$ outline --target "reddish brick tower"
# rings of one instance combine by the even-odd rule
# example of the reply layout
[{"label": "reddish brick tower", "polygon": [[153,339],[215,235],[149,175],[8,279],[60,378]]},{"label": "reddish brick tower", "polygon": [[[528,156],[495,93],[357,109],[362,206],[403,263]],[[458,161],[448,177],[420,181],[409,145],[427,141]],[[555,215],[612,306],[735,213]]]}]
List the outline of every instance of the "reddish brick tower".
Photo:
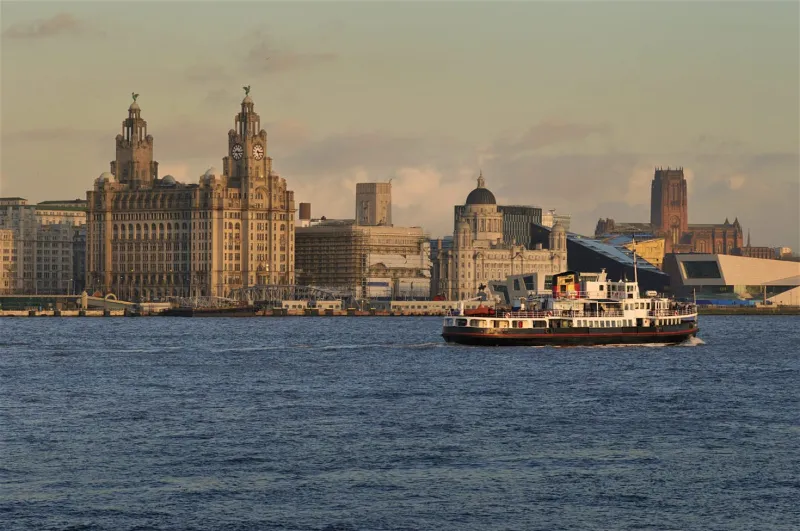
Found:
[{"label": "reddish brick tower", "polygon": [[651,223],[653,230],[665,237],[666,252],[671,252],[672,248],[680,243],[682,236],[688,232],[688,214],[687,183],[684,177],[683,168],[672,169],[656,168],[651,187]]}]

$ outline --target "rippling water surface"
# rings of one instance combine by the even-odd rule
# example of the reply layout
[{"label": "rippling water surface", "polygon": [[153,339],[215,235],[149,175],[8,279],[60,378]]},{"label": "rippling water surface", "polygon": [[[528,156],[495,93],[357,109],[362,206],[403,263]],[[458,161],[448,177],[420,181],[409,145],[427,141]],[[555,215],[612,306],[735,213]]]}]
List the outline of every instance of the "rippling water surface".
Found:
[{"label": "rippling water surface", "polygon": [[701,345],[669,347],[548,348],[481,348],[444,345],[438,318],[271,318],[231,319],[129,318],[0,319],[0,529],[384,530],[597,529],[800,529],[800,320],[796,317],[706,317],[701,319]]}]

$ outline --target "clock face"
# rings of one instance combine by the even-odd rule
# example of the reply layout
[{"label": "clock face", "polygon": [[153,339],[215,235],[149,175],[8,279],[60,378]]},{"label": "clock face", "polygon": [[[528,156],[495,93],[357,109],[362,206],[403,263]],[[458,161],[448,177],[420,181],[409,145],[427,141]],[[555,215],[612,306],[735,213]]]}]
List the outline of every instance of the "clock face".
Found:
[{"label": "clock face", "polygon": [[264,147],[259,144],[255,144],[252,149],[253,157],[257,160],[261,160],[264,156]]},{"label": "clock face", "polygon": [[232,147],[231,152],[232,155],[235,160],[239,160],[242,158],[244,151],[242,145],[237,143]]}]

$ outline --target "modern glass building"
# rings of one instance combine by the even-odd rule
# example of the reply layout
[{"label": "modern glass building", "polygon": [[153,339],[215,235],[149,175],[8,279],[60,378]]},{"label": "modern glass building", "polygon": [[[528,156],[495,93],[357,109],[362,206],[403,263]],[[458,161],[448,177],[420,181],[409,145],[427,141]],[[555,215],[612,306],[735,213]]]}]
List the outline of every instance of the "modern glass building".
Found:
[{"label": "modern glass building", "polygon": [[[607,244],[595,239],[585,237],[567,232],[567,257],[568,269],[584,273],[599,272],[605,268],[609,279],[620,279],[635,280],[633,252],[628,249]],[[670,276],[655,266],[637,255],[636,260],[636,273],[641,290],[653,290],[663,293],[670,289]],[[531,240],[533,245],[540,244],[547,249],[551,228],[542,225],[534,224],[531,229]]]}]

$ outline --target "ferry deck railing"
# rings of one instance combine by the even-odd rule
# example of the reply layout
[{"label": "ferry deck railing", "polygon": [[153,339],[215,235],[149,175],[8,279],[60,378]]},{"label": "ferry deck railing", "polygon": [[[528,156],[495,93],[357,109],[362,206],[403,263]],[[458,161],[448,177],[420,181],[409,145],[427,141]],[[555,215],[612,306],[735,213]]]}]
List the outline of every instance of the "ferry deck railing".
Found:
[{"label": "ferry deck railing", "polygon": [[[550,318],[601,318],[624,317],[625,313],[619,310],[608,310],[600,312],[579,310],[557,310],[535,311],[505,311],[499,310],[493,315],[462,315],[458,312],[448,311],[446,315],[449,317],[460,317],[474,319],[478,319],[490,317],[495,318],[523,319]],[[646,312],[646,317],[674,317],[691,316],[696,315],[697,311],[692,305],[668,309],[651,310]]]}]

